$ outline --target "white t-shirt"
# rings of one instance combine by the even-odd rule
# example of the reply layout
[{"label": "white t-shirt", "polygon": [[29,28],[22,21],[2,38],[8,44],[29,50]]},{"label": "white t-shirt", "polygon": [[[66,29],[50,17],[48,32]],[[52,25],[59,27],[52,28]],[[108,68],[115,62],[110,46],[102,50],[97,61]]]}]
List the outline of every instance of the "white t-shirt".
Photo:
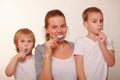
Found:
[{"label": "white t-shirt", "polygon": [[[80,38],[76,41],[74,50],[74,54],[76,54],[83,55],[84,59],[84,67],[86,78],[88,80],[106,80],[107,74],[107,65],[104,59],[103,54],[100,49],[97,41],[95,42],[90,39],[86,37],[81,37],[83,38]],[[107,42],[106,40],[107,44],[106,45],[108,49],[112,49],[113,51],[113,45],[112,40],[107,38]]]},{"label": "white t-shirt", "polygon": [[36,80],[36,76],[35,67],[34,56],[32,56],[31,59],[27,59],[23,62],[18,62],[15,75],[15,80]]},{"label": "white t-shirt", "polygon": [[74,56],[72,55],[71,57],[67,59],[62,59],[64,60],[60,59],[56,58],[57,57],[52,57],[52,66],[51,64],[52,68],[52,72],[53,80],[77,80],[77,78],[75,66]]}]

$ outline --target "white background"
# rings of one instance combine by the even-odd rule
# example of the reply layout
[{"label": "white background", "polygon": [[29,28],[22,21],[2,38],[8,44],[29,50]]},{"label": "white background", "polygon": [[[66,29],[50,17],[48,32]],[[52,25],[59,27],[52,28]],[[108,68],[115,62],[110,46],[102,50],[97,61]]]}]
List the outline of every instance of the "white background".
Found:
[{"label": "white background", "polygon": [[109,75],[109,80],[120,80],[120,0],[0,0],[0,43],[0,80],[13,80],[13,77],[10,78],[6,77],[4,71],[6,66],[13,56],[14,55],[16,54],[14,45],[13,41],[13,37],[16,31],[21,28],[26,27],[30,29],[34,32],[36,39],[36,45],[38,44],[42,44],[44,41],[44,27],[43,29],[44,23],[44,19],[46,12],[52,9],[60,9],[65,14],[67,22],[68,28],[69,26],[69,31],[67,36],[66,38],[67,40],[75,42],[75,41],[78,37],[83,36],[86,34],[86,28],[85,30],[82,24],[82,19],[81,15],[83,10],[88,7],[91,6],[95,6],[99,8],[103,11],[104,15],[104,23],[105,23],[104,27],[104,32],[112,38],[114,42],[116,61],[116,63],[114,67],[110,68]]}]

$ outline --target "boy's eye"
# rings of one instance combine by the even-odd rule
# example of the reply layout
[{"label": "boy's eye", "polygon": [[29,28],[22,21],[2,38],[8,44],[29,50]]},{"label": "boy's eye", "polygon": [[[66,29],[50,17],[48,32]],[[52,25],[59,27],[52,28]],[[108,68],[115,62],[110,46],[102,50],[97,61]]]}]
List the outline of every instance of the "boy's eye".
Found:
[{"label": "boy's eye", "polygon": [[23,40],[19,41],[22,42],[26,42]]},{"label": "boy's eye", "polygon": [[28,42],[32,42],[32,40],[28,40]]},{"label": "boy's eye", "polygon": [[103,23],[103,20],[100,20],[100,23]]},{"label": "boy's eye", "polygon": [[96,23],[96,21],[93,21],[93,23]]}]

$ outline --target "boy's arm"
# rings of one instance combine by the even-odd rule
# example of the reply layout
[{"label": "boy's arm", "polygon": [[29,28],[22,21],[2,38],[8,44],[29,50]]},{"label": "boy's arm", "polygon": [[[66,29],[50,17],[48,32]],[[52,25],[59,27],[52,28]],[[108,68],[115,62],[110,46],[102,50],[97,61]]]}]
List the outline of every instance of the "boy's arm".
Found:
[{"label": "boy's arm", "polygon": [[15,73],[16,69],[16,67],[19,61],[23,61],[24,60],[26,55],[22,52],[18,53],[12,58],[12,59],[7,66],[5,70],[5,74],[9,77],[13,75]]},{"label": "boy's arm", "polygon": [[[112,42],[111,41],[108,43],[106,43],[107,38],[105,34],[102,32],[99,34],[99,36],[98,40],[100,48],[103,54],[105,60],[108,66],[112,67],[115,63],[115,61],[114,50],[110,49],[112,50],[108,50],[107,48],[107,44],[112,43]],[[112,44],[109,46],[114,45]]]},{"label": "boy's arm", "polygon": [[7,66],[5,70],[5,72],[8,77],[12,76],[15,72],[18,61],[18,59],[17,55],[15,56],[14,56]]},{"label": "boy's arm", "polygon": [[81,55],[75,55],[76,70],[78,79],[79,80],[86,80],[84,69],[84,65],[83,56]]},{"label": "boy's arm", "polygon": [[115,64],[115,58],[114,51],[112,50],[108,50],[106,46],[104,45],[106,44],[100,44],[101,49],[103,53],[104,58],[107,63],[108,66],[111,67]]}]

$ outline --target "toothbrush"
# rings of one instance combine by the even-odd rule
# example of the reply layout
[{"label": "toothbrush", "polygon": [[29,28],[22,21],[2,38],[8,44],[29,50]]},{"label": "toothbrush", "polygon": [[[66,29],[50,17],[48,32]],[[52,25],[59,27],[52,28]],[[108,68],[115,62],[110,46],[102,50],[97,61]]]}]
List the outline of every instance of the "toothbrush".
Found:
[{"label": "toothbrush", "polygon": [[[103,30],[100,30],[101,33],[103,33]],[[102,39],[101,37],[100,39]]]},{"label": "toothbrush", "polygon": [[[24,49],[24,53],[25,55],[27,50],[25,49]],[[20,60],[24,58],[23,57],[19,57]]]},{"label": "toothbrush", "polygon": [[56,38],[58,41],[62,39],[64,36],[64,34],[60,34],[62,35],[57,36],[57,38]]},{"label": "toothbrush", "polygon": [[24,49],[24,53],[25,55],[27,50],[25,49]]},{"label": "toothbrush", "polygon": [[103,32],[103,30],[99,31],[102,32]]}]

